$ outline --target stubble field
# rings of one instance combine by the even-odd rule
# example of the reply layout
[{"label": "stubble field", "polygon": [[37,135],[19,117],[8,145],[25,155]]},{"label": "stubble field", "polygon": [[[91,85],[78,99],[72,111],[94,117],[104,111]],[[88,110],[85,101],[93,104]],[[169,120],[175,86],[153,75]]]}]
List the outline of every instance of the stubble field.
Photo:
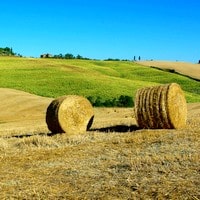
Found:
[{"label": "stubble field", "polygon": [[42,97],[11,89],[1,89],[0,92],[1,103],[0,108],[0,172],[1,179],[0,184],[0,194],[2,199],[120,199],[200,199],[200,194],[199,181],[200,141],[199,137],[200,131],[200,104],[196,103],[188,104],[188,115],[187,128],[180,130],[141,130],[137,128],[133,108],[94,108],[95,114],[94,122],[90,130],[81,135],[71,135],[63,134],[51,135],[46,126],[45,119],[45,115],[46,109],[52,99]]}]

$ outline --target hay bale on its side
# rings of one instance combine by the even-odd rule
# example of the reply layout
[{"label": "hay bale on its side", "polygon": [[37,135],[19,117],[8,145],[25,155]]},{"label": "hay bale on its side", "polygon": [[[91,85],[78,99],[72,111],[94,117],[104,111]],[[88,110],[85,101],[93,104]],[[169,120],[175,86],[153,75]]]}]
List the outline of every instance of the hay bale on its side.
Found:
[{"label": "hay bale on its side", "polygon": [[46,116],[46,122],[49,129],[52,133],[69,133],[71,134],[82,133],[89,129],[91,126],[93,121],[94,115],[93,107],[92,106],[90,102],[85,98],[81,96],[73,95],[69,95],[67,96],[59,97],[51,102],[47,109]]},{"label": "hay bale on its side", "polygon": [[165,128],[166,129],[181,128],[185,127],[187,118],[187,106],[184,94],[180,86],[176,83],[167,84],[158,86],[139,89],[136,94],[135,102],[135,106],[136,118],[139,128],[161,129]]}]

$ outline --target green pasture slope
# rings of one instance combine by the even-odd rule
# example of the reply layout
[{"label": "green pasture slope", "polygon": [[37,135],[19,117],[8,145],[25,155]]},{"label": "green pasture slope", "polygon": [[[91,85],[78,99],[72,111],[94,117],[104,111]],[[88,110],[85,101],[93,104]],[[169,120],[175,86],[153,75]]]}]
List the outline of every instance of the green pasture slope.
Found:
[{"label": "green pasture slope", "polygon": [[167,72],[139,65],[133,62],[123,61],[107,61],[85,60],[81,60],[51,59],[31,58],[3,57],[0,57],[0,87],[7,88],[12,88],[47,97],[56,97],[64,95],[73,94],[82,95],[86,97],[91,97],[95,98],[100,97],[104,100],[119,98],[120,95],[126,95],[134,98],[136,93],[137,89],[148,86],[153,86],[158,84],[162,84],[174,82],[180,84],[186,95],[187,102],[200,102],[200,82],[191,79],[180,75]]}]

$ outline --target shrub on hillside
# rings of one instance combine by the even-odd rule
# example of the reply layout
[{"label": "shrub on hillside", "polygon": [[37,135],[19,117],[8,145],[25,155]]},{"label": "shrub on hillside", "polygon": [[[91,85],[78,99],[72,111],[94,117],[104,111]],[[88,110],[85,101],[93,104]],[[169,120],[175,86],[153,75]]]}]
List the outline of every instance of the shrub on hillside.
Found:
[{"label": "shrub on hillside", "polygon": [[133,105],[133,98],[129,96],[123,95],[122,94],[119,98],[118,103],[118,107],[132,107]]},{"label": "shrub on hillside", "polygon": [[134,104],[133,99],[132,97],[126,95],[122,95],[118,98],[109,99],[105,100],[103,99],[99,96],[95,97],[97,98],[90,96],[86,98],[91,102],[91,104],[95,107],[133,107]]}]

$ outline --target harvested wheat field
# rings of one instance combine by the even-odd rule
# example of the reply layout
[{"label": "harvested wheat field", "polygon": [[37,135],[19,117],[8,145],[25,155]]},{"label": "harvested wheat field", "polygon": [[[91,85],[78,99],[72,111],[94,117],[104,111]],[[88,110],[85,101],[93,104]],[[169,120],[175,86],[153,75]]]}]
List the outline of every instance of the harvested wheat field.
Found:
[{"label": "harvested wheat field", "polygon": [[164,70],[170,71],[174,73],[176,72],[177,73],[190,77],[197,80],[200,80],[200,64],[195,64],[184,62],[179,62],[161,61],[139,61],[138,63],[146,66],[153,67]]},{"label": "harvested wheat field", "polygon": [[81,135],[77,134],[72,135],[64,134],[51,134],[47,127],[45,120],[46,110],[53,99],[41,97],[15,90],[2,88],[0,91],[0,97],[1,101],[0,108],[0,193],[1,199],[196,199],[200,199],[200,103],[187,104],[188,110],[186,127],[178,130],[170,129],[152,129],[146,130],[137,128],[136,123],[135,116],[133,108],[94,108],[94,120],[90,130]]}]

